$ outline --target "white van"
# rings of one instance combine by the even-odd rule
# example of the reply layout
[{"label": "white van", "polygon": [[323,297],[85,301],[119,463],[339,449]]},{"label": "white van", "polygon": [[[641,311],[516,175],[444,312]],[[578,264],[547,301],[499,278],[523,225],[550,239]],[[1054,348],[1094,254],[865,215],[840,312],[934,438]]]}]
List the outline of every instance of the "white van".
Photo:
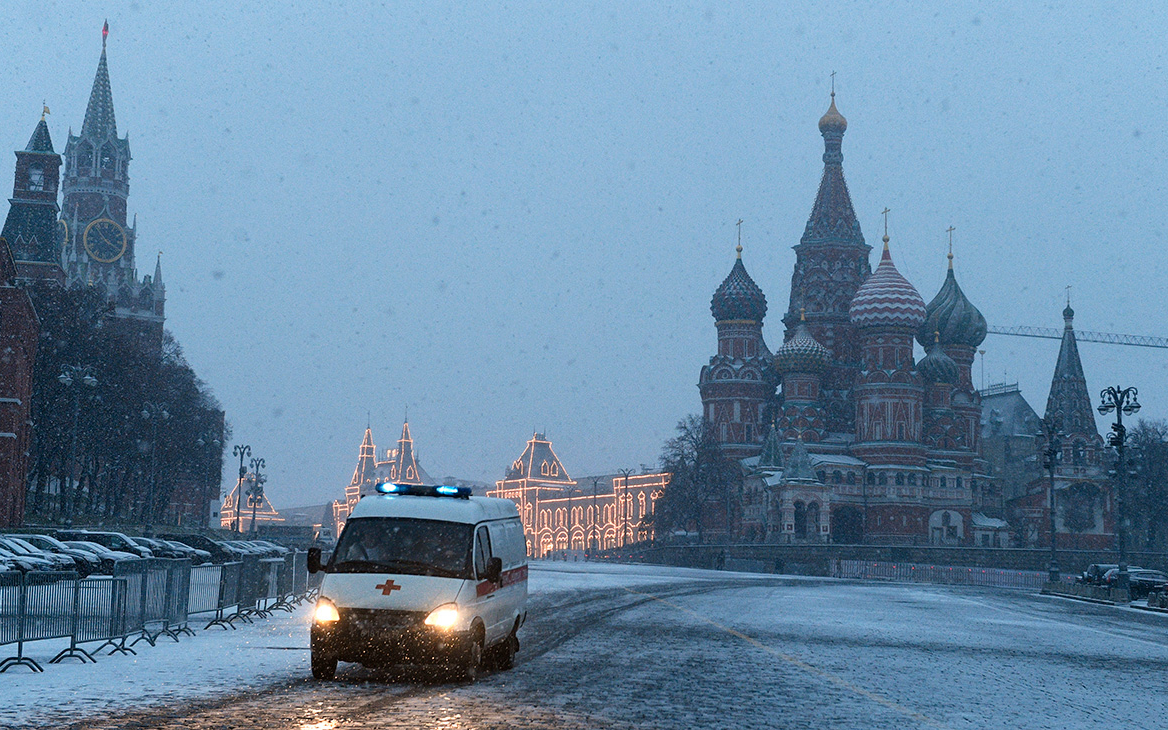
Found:
[{"label": "white van", "polygon": [[332,679],[339,661],[358,662],[367,666],[410,665],[440,665],[472,681],[483,665],[509,669],[518,648],[517,631],[526,619],[527,577],[527,546],[515,503],[506,499],[470,497],[470,488],[384,484],[356,505],[327,564],[321,565],[319,549],[309,550],[309,570],[325,572],[311,630],[311,667],[315,679]]}]

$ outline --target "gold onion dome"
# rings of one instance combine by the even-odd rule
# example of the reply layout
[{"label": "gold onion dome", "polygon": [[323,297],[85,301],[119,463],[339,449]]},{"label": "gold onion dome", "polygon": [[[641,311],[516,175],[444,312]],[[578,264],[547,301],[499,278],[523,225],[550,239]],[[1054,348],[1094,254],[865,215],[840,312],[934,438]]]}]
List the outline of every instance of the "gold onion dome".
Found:
[{"label": "gold onion dome", "polygon": [[918,329],[916,337],[921,346],[927,348],[934,342],[934,334],[939,333],[939,342],[943,345],[961,345],[975,348],[983,342],[987,334],[987,323],[983,315],[967,298],[956,281],[950,259],[950,267],[942,287],[926,308],[925,320]]},{"label": "gold onion dome", "polygon": [[831,102],[828,110],[821,118],[818,125],[821,133],[835,132],[841,134],[846,131],[847,126],[847,122],[845,118],[837,109],[834,99],[835,95],[833,90],[831,97]]},{"label": "gold onion dome", "polygon": [[773,358],[774,368],[781,373],[821,373],[826,369],[830,361],[830,352],[812,336],[801,314],[801,319],[792,337],[775,352]]},{"label": "gold onion dome", "polygon": [[766,297],[747,272],[741,258],[741,252],[739,248],[739,255],[730,273],[716,290],[711,302],[711,311],[716,321],[737,320],[762,321],[767,311]]},{"label": "gold onion dome", "polygon": [[959,369],[954,360],[945,354],[939,342],[939,333],[934,333],[934,340],[926,355],[917,365],[917,371],[928,380],[939,383],[950,384],[956,384],[959,376]]}]

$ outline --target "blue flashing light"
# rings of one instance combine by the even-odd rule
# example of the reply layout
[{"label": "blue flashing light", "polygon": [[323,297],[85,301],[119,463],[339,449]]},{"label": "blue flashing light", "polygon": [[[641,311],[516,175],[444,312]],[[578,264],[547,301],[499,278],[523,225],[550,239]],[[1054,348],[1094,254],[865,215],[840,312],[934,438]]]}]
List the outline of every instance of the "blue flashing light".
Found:
[{"label": "blue flashing light", "polygon": [[446,485],[432,486],[400,484],[389,482],[384,482],[375,485],[374,490],[381,494],[438,497],[450,497],[464,499],[469,498],[472,494],[471,488]]}]

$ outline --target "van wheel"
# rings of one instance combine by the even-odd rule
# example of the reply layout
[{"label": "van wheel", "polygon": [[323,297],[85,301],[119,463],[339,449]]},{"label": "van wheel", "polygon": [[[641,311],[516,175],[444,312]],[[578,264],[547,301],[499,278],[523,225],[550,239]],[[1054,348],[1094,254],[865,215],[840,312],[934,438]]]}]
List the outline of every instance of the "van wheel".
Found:
[{"label": "van wheel", "polygon": [[326,681],[334,679],[338,662],[336,658],[323,657],[320,653],[313,651],[311,657],[311,668],[313,678],[317,680]]},{"label": "van wheel", "polygon": [[497,669],[502,670],[510,670],[514,665],[514,661],[515,655],[518,649],[518,638],[513,634],[511,634],[495,648],[494,664]]},{"label": "van wheel", "polygon": [[481,638],[476,638],[472,643],[470,648],[462,670],[462,677],[465,681],[473,683],[478,677],[483,664],[483,642]]}]

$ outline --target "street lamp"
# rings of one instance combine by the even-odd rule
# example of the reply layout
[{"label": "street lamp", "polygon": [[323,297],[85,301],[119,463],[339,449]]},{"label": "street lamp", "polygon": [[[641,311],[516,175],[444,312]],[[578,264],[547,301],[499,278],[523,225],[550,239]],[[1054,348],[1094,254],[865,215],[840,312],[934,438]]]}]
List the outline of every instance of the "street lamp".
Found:
[{"label": "street lamp", "polygon": [[247,492],[252,509],[252,516],[249,534],[254,537],[256,530],[256,517],[258,507],[263,498],[263,485],[265,478],[260,474],[260,469],[266,467],[264,458],[252,458],[250,462],[253,473],[253,485]]},{"label": "street lamp", "polygon": [[239,469],[239,476],[236,489],[236,502],[234,506],[235,515],[233,521],[233,530],[237,535],[241,535],[241,499],[243,495],[243,481],[247,473],[245,462],[246,458],[250,456],[251,452],[251,445],[237,445],[233,445],[233,455],[239,457],[240,464]]},{"label": "street lamp", "polygon": [[207,454],[215,454],[215,460],[214,478],[212,478],[211,465],[211,459],[208,459],[208,477],[204,502],[200,507],[203,512],[203,518],[207,519],[209,524],[211,510],[210,505],[213,498],[217,502],[220,495],[216,486],[221,482],[222,456],[221,448],[222,444],[219,438],[219,434],[214,431],[207,431],[197,439],[196,444],[201,448],[210,447]]},{"label": "street lamp", "polygon": [[[629,511],[631,511],[631,502],[629,498],[628,476],[635,470],[631,469],[621,469],[617,472],[623,476],[624,497],[618,497],[621,522],[621,545],[624,546],[629,542],[628,537],[628,533]],[[614,497],[616,491],[614,487]]]},{"label": "street lamp", "polygon": [[1114,411],[1117,417],[1108,440],[1116,450],[1117,457],[1116,466],[1117,490],[1116,494],[1118,569],[1117,584],[1119,588],[1125,590],[1129,588],[1126,558],[1126,515],[1124,507],[1124,498],[1126,486],[1126,466],[1124,462],[1126,431],[1122,421],[1123,415],[1133,415],[1139,411],[1141,407],[1137,399],[1138,390],[1134,387],[1124,388],[1114,386],[1101,390],[1101,402],[1097,409],[1102,416]]},{"label": "street lamp", "polygon": [[154,518],[155,502],[155,494],[157,487],[157,456],[158,429],[160,422],[168,420],[169,414],[164,404],[145,402],[141,414],[142,418],[150,422],[151,432],[150,450],[151,454],[150,467],[150,487],[147,497],[147,505],[145,517],[144,533],[145,537],[153,537],[151,524]]},{"label": "street lamp", "polygon": [[1057,534],[1054,473],[1061,456],[1062,444],[1061,419],[1057,413],[1052,413],[1042,420],[1042,433],[1045,437],[1046,443],[1043,466],[1048,470],[1048,499],[1050,514],[1050,548],[1051,552],[1048,572],[1048,581],[1054,583],[1060,582],[1060,570],[1057,564],[1056,547]]},{"label": "street lamp", "polygon": [[58,483],[62,490],[63,502],[63,521],[66,527],[71,527],[74,508],[75,493],[73,474],[76,469],[75,459],[79,425],[79,416],[82,385],[94,389],[99,382],[91,373],[88,367],[77,365],[64,365],[57,380],[73,394],[73,413],[71,437],[66,469],[67,488],[59,478]]}]

